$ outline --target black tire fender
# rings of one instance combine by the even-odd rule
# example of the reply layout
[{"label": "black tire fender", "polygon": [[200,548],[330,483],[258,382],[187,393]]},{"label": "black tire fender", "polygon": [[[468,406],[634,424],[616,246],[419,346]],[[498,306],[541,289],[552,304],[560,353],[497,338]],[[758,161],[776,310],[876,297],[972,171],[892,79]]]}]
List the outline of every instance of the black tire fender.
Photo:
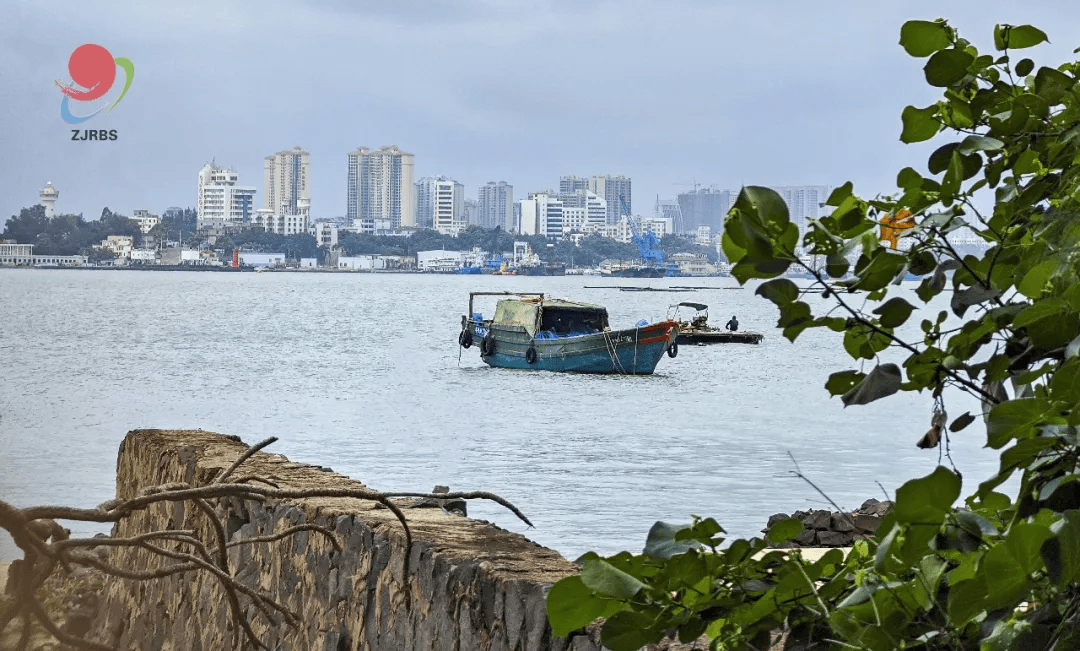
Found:
[{"label": "black tire fender", "polygon": [[493,355],[495,352],[495,342],[493,337],[487,336],[482,339],[481,344],[481,352],[482,356],[487,357]]},{"label": "black tire fender", "polygon": [[537,353],[534,347],[530,346],[526,351],[525,356],[526,362],[531,365],[536,361],[537,357]]},{"label": "black tire fender", "polygon": [[472,333],[469,329],[465,329],[460,333],[458,341],[460,346],[466,349],[470,348],[473,343],[473,337]]},{"label": "black tire fender", "polygon": [[678,346],[677,342],[673,340],[669,345],[667,349],[667,355],[671,358],[675,358],[678,353]]}]

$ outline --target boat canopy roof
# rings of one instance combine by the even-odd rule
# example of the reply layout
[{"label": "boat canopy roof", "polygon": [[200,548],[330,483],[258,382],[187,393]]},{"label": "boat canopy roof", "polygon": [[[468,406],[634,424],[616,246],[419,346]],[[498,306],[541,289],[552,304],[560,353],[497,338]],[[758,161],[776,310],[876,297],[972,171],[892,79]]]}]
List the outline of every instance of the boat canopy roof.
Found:
[{"label": "boat canopy roof", "polygon": [[691,302],[680,302],[678,305],[692,308],[696,310],[700,311],[708,309],[708,306],[704,304]]},{"label": "boat canopy roof", "polygon": [[519,299],[505,299],[498,302],[493,322],[497,324],[523,327],[531,336],[535,336],[544,320],[544,314],[571,312],[580,314],[584,316],[596,316],[605,326],[607,322],[607,309],[602,306],[559,299],[542,300],[534,297],[527,297]]}]

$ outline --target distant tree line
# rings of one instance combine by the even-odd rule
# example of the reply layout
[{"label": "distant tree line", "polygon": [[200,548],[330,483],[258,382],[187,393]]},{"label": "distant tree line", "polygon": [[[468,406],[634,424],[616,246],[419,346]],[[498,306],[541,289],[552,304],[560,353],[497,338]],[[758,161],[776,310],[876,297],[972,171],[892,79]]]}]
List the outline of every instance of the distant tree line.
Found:
[{"label": "distant tree line", "polygon": [[[411,256],[420,251],[443,249],[453,251],[467,251],[476,248],[493,255],[512,252],[516,241],[526,241],[542,261],[561,263],[571,266],[596,266],[605,260],[634,261],[641,259],[637,247],[594,234],[584,237],[578,247],[567,240],[552,241],[541,235],[523,235],[505,232],[499,227],[488,229],[473,225],[455,237],[427,229],[418,230],[408,237],[340,232],[339,247],[344,255],[392,255]],[[112,254],[93,249],[110,235],[130,235],[136,248],[145,244],[138,222],[104,208],[100,219],[88,221],[80,215],[58,215],[48,219],[42,205],[35,205],[8,219],[0,238],[35,245],[35,253],[50,255],[86,255],[93,260],[111,258]],[[323,264],[329,252],[307,234],[285,236],[255,230],[219,236],[210,247],[228,252],[235,250],[284,253],[288,259],[316,258]],[[197,234],[197,214],[194,208],[171,208],[164,211],[160,221],[149,233],[157,239],[175,241],[182,239],[186,246],[197,247],[207,241],[205,237]],[[719,259],[715,247],[702,246],[683,236],[666,235],[660,245],[667,260],[675,253],[686,252],[705,254],[711,263]]]},{"label": "distant tree line", "polygon": [[[532,249],[544,262],[555,262],[575,266],[595,266],[604,260],[636,261],[641,257],[636,245],[623,243],[595,234],[584,237],[579,247],[567,240],[552,241],[541,235],[523,235],[505,232],[499,227],[493,229],[471,226],[457,236],[443,234],[433,230],[418,230],[409,237],[387,236],[343,232],[339,234],[339,245],[345,255],[377,254],[384,255],[415,255],[417,251],[433,250],[466,251],[478,248],[487,253],[498,254],[513,252],[514,242],[527,241]],[[666,259],[676,253],[687,252],[707,255],[709,262],[716,262],[719,257],[715,247],[697,245],[692,239],[667,234],[660,243]]]},{"label": "distant tree line", "polygon": [[107,207],[103,209],[100,219],[87,221],[81,214],[64,214],[46,218],[44,205],[36,205],[21,210],[19,215],[10,217],[6,223],[0,239],[11,239],[24,244],[33,244],[35,254],[48,255],[84,255],[98,257],[93,247],[97,246],[110,235],[132,236],[136,246],[141,242],[142,234],[137,221],[111,211]]}]

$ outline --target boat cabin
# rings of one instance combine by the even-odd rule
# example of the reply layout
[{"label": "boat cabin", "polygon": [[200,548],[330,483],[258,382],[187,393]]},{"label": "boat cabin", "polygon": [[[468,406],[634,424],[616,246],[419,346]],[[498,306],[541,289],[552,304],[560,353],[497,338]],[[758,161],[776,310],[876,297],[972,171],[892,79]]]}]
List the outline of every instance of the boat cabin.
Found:
[{"label": "boat cabin", "polygon": [[602,332],[609,328],[607,309],[602,306],[557,299],[546,300],[542,297],[524,296],[520,298],[506,299],[498,301],[494,318],[491,322],[495,325],[522,327],[530,336],[541,339],[579,336]]}]

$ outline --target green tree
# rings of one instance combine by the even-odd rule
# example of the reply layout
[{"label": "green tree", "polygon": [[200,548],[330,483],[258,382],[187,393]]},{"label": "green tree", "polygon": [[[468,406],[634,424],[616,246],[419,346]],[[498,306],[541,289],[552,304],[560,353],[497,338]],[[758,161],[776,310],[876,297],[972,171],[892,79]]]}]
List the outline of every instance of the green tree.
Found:
[{"label": "green tree", "polygon": [[[936,407],[920,447],[940,446],[979,417],[966,412],[948,423],[944,389],[952,387],[976,396],[983,403],[988,447],[1002,451],[1000,471],[968,490],[963,509],[953,507],[963,491],[960,474],[944,467],[902,486],[875,539],[859,542],[849,555],[835,549],[813,564],[766,545],[791,540],[803,526],[792,519],[774,524],[765,540],[754,538],[721,546],[723,530],[710,518],[686,527],[654,526],[642,555],[583,556],[581,575],[558,582],[548,596],[548,615],[558,636],[603,616],[603,642],[614,651],[634,650],[675,628],[683,641],[708,633],[714,650],[767,645],[769,630],[789,629],[788,644],[811,648],[894,649],[1080,649],[1080,291],[1080,224],[1077,201],[1080,184],[1080,62],[1045,68],[1015,53],[1048,40],[1043,31],[1029,25],[997,25],[993,34],[995,53],[982,53],[944,21],[907,21],[900,31],[900,43],[911,56],[923,58],[926,81],[943,92],[939,102],[903,109],[901,141],[914,144],[942,135],[948,140],[930,155],[926,174],[908,167],[898,172],[896,197],[867,200],[856,196],[849,182],[829,197],[830,214],[810,222],[802,247],[827,261],[823,269],[809,269],[794,255],[800,237],[780,196],[764,187],[744,187],[725,223],[722,246],[740,283],[761,279],[755,293],[777,304],[782,334],[793,342],[808,328],[828,328],[842,334],[843,347],[853,360],[875,364],[868,371],[842,370],[830,376],[825,388],[847,405],[868,403],[902,391],[926,392]],[[792,265],[803,266],[832,307],[816,315],[795,284],[782,276]],[[880,241],[881,220],[910,210],[916,225],[900,237],[910,245],[894,250]],[[983,255],[961,255],[946,236],[963,228],[975,233],[990,245]],[[950,308],[960,325],[951,324],[948,313],[923,315],[929,302],[948,288],[952,290]],[[923,276],[915,306],[894,289],[909,272]],[[1013,496],[996,490],[1012,475],[1020,480]],[[879,359],[886,350],[905,359],[899,366]],[[980,211],[983,196],[992,201],[992,212]]]}]

